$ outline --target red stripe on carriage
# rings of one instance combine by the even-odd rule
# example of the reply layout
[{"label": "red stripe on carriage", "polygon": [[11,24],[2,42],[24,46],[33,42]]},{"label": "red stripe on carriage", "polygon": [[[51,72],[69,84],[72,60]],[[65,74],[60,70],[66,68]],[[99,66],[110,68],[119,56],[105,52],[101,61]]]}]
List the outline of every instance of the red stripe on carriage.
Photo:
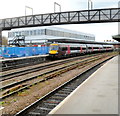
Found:
[{"label": "red stripe on carriage", "polygon": [[94,49],[92,46],[92,51],[93,53]]}]

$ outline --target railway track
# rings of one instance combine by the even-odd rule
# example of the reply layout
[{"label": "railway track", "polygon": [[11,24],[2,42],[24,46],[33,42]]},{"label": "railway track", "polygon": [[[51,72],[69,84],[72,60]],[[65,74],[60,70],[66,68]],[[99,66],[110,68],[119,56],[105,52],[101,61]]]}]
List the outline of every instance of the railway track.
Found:
[{"label": "railway track", "polygon": [[[42,74],[28,78],[18,82],[18,81],[7,85],[0,88],[2,90],[1,94],[2,92],[3,95],[0,99],[5,99],[5,98],[17,93],[18,93],[18,92],[31,87],[31,86],[44,81],[48,79],[52,78],[58,75],[59,73],[59,75],[75,68],[79,66],[79,65],[83,65],[84,63],[88,65],[88,63],[89,63],[95,60],[99,59],[100,55],[98,58],[98,56],[94,56],[94,57],[91,58],[91,57],[87,59],[77,62],[75,63],[77,64],[74,63],[63,66],[60,67],[53,70],[52,70],[45,72]],[[40,79],[37,77],[42,77],[42,76],[44,77]],[[9,90],[6,90],[7,89]]]},{"label": "railway track", "polygon": [[[56,66],[60,64],[69,63],[71,60],[71,62],[79,59],[83,59],[89,57],[91,57],[88,55],[86,56],[82,56],[80,57],[67,59],[58,61],[57,62],[55,61],[51,63],[44,64],[40,66],[36,66],[31,68],[31,67],[26,69],[18,70],[13,72],[7,73],[4,74],[4,72],[0,77],[0,81],[5,81],[5,80],[13,78],[19,76],[34,72],[35,72],[46,69],[52,67]],[[92,55],[91,56],[96,56],[96,54]]]},{"label": "railway track", "polygon": [[[44,95],[48,93],[50,91],[54,89],[63,83],[70,79],[74,76],[81,72],[85,71],[85,70],[94,65],[102,60],[106,59],[104,57],[103,59],[96,61],[89,64],[83,63],[87,65],[85,66],[86,65],[81,66],[81,65],[76,68],[65,73],[63,73],[64,71],[64,69],[62,70],[61,71],[62,74],[59,73],[61,72],[52,73],[48,76],[49,75],[43,75],[47,78],[45,78],[39,82],[36,82],[36,85],[33,81],[33,85],[31,82],[31,88],[30,86],[26,87],[28,86],[23,86],[23,88],[19,88],[19,90],[13,91],[16,93],[11,94],[11,91],[10,94],[12,95],[7,95],[9,96],[5,98],[1,98],[2,101],[0,102],[4,105],[1,105],[4,107],[3,112],[3,114],[8,114],[8,113],[12,115],[21,110],[26,106],[27,106],[40,98]],[[70,71],[71,73],[71,74],[69,73]],[[106,56],[108,56],[107,54]],[[110,55],[109,57],[111,57]],[[56,78],[53,78],[54,77]]]},{"label": "railway track", "polygon": [[111,57],[110,57],[103,61],[99,63],[88,69],[82,73],[76,76],[70,80],[66,82],[52,91],[48,93],[48,94],[44,96],[40,99],[30,105],[16,114],[14,115],[17,116],[40,116],[49,114],[50,111],[54,108],[62,101],[74,90],[84,81],[96,70],[105,62],[113,57],[112,55]]},{"label": "railway track", "polygon": [[[69,64],[64,66],[62,66],[53,70],[48,71],[36,76],[31,77],[18,82],[15,82],[7,85],[0,88],[1,90],[1,94],[3,95],[0,99],[4,99],[10,96],[26,89],[30,88],[32,86],[47,80],[57,76],[61,74],[76,68],[83,65],[89,65],[89,63],[90,63],[97,60],[104,57],[102,56],[104,55],[98,57],[98,56],[91,57],[81,61],[74,63]],[[41,77],[43,78],[38,78]]]}]

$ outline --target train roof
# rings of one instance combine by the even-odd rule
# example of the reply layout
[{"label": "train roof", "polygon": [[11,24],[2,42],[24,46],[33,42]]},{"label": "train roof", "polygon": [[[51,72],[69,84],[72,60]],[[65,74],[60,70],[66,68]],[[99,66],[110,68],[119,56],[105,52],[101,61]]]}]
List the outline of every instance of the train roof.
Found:
[{"label": "train roof", "polygon": [[82,44],[96,44],[109,45],[117,45],[115,44],[120,45],[120,43],[116,42],[118,43],[113,42],[109,43],[111,42],[99,42],[93,41],[89,41],[85,40],[87,41],[83,40],[78,40],[68,39],[64,38],[66,39],[52,39],[48,40],[48,42],[53,43],[75,43],[79,44],[77,43]]}]

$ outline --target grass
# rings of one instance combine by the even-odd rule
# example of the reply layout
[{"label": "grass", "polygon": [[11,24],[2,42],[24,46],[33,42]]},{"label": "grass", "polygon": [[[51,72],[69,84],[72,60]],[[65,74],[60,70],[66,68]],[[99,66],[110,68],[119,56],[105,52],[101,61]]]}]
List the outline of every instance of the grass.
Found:
[{"label": "grass", "polygon": [[12,88],[11,88],[4,93],[2,94],[4,95],[9,94],[25,86],[26,85],[20,85],[16,86]]},{"label": "grass", "polygon": [[27,96],[28,95],[28,91],[27,90],[23,90],[25,91],[18,92],[18,96]]},{"label": "grass", "polygon": [[6,101],[2,101],[1,100],[0,105],[3,105],[5,102]]},{"label": "grass", "polygon": [[37,78],[42,78],[42,76],[38,76]]},{"label": "grass", "polygon": [[18,99],[13,99],[14,102],[18,101],[16,100]]}]

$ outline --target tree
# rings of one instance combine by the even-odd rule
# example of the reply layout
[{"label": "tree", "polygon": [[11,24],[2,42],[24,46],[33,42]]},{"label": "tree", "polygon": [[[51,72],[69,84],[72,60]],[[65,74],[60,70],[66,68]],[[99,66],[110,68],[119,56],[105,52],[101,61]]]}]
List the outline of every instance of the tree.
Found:
[{"label": "tree", "polygon": [[8,39],[7,38],[3,36],[2,39],[2,45],[6,45],[7,47],[8,43]]}]

